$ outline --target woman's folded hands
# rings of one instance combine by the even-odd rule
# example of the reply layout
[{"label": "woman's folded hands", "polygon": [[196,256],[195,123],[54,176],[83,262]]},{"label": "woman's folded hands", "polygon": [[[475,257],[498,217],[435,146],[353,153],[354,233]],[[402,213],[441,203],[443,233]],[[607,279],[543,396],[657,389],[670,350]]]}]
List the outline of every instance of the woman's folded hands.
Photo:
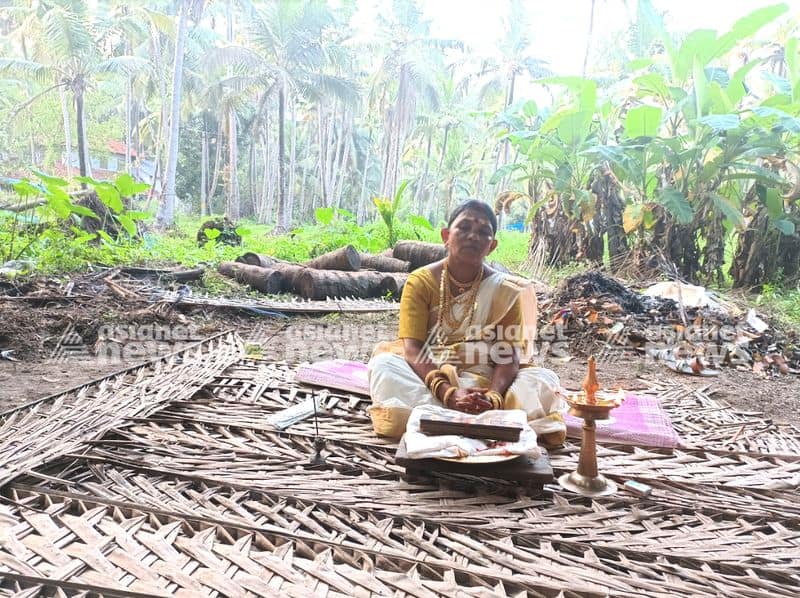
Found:
[{"label": "woman's folded hands", "polygon": [[478,414],[493,409],[492,401],[486,395],[489,389],[477,387],[470,387],[468,388],[459,388],[454,391],[448,399],[446,406],[451,409],[471,414]]}]

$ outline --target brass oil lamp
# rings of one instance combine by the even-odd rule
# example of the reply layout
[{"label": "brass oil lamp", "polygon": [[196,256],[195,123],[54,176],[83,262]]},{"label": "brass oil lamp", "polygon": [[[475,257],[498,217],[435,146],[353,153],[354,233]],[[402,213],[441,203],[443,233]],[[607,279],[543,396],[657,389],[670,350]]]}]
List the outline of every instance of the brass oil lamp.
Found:
[{"label": "brass oil lamp", "polygon": [[583,383],[583,391],[567,396],[567,401],[570,406],[569,414],[584,420],[582,431],[582,439],[578,465],[576,471],[559,476],[558,482],[564,488],[581,495],[594,497],[612,494],[617,491],[617,484],[597,472],[596,421],[608,419],[610,411],[620,405],[622,399],[621,392],[617,394],[598,392],[600,387],[596,374],[596,365],[594,357],[590,356],[588,362],[588,371]]}]

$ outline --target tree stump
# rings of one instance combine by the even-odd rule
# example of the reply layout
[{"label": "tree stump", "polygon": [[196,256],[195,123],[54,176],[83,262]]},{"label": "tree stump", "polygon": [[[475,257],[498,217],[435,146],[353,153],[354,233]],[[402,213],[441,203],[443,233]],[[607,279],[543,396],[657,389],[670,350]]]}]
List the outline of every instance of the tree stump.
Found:
[{"label": "tree stump", "polygon": [[266,294],[274,294],[282,292],[297,292],[296,285],[297,277],[307,269],[302,266],[285,263],[276,263],[268,268],[234,262],[222,262],[218,268],[219,272]]},{"label": "tree stump", "polygon": [[215,238],[216,242],[234,246],[240,245],[242,240],[240,235],[236,231],[236,226],[227,217],[208,220],[201,225],[196,237],[198,245],[205,245],[210,239],[206,234],[206,230],[212,229],[219,230],[220,234]]},{"label": "tree stump", "polygon": [[399,299],[408,277],[408,273],[384,273],[384,278],[381,282],[380,287],[381,292],[380,296],[384,297],[391,296],[392,298]]},{"label": "tree stump", "polygon": [[265,294],[276,294],[281,292],[283,285],[283,275],[278,271],[257,266],[233,262],[221,262],[218,267],[219,273],[234,279],[238,282],[245,284]]}]

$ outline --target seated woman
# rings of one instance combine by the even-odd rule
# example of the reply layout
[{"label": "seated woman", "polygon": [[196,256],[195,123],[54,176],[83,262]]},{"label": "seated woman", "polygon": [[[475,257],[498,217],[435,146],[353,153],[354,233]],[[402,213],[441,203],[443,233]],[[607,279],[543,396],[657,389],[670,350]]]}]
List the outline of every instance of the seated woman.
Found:
[{"label": "seated woman", "polygon": [[456,207],[441,234],[447,251],[447,258],[415,271],[409,276],[402,294],[400,309],[399,341],[378,344],[368,365],[372,402],[370,414],[375,432],[381,436],[398,437],[404,433],[410,411],[417,405],[436,404],[474,415],[491,409],[524,409],[530,424],[546,447],[563,444],[566,433],[562,412],[567,405],[558,391],[561,386],[555,373],[546,369],[520,365],[520,352],[531,349],[536,327],[536,296],[528,281],[492,269],[483,261],[496,246],[497,220],[491,206],[478,200],[469,200]]}]

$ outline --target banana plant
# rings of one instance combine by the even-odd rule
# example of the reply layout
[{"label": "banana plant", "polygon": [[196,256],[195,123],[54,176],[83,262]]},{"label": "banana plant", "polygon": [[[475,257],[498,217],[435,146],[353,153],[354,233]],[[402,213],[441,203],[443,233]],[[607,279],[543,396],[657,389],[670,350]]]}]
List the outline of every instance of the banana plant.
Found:
[{"label": "banana plant", "polygon": [[674,44],[659,20],[650,24],[659,32],[665,51],[659,58],[640,61],[635,66],[642,69],[631,78],[635,92],[626,103],[632,105],[624,118],[623,139],[614,145],[592,149],[591,154],[608,161],[621,183],[627,201],[623,221],[624,230],[640,237],[641,241],[664,252],[686,277],[722,280],[725,248],[731,234],[739,234],[745,226],[743,200],[754,181],[765,180],[774,186],[785,182],[778,174],[763,167],[760,161],[784,151],[784,141],[742,108],[746,98],[745,78],[759,63],[753,61],[729,74],[718,62],[740,41],[752,35],[788,9],[782,4],[757,10],[736,22],[730,31],[719,36],[712,30],[694,30],[679,44]]},{"label": "banana plant", "polygon": [[511,174],[512,184],[525,184],[531,205],[527,220],[532,226],[533,236],[532,242],[544,241],[550,265],[560,265],[575,259],[585,258],[594,261],[601,261],[603,254],[603,227],[596,217],[601,200],[591,190],[593,175],[597,166],[595,160],[584,152],[602,139],[602,128],[599,123],[610,111],[610,103],[597,108],[597,84],[594,80],[577,77],[548,77],[537,81],[542,85],[555,86],[565,89],[563,97],[555,110],[540,112],[533,102],[527,102],[516,108],[516,113],[503,115],[507,125],[518,129],[507,132],[506,136],[518,154],[517,161],[499,168],[489,183],[500,181]]}]

